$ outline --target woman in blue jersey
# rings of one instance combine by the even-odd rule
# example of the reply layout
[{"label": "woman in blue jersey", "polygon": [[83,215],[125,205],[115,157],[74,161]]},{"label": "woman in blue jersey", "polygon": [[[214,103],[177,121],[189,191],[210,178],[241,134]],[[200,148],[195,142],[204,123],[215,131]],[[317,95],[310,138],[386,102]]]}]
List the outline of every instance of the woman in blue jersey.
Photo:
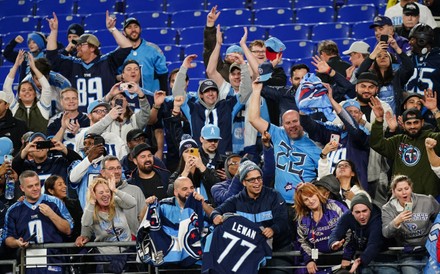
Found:
[{"label": "woman in blue jersey", "polygon": [[297,271],[297,273],[332,273],[331,268],[322,268],[317,265],[336,265],[340,263],[339,259],[333,260],[331,256],[325,257],[321,255],[315,256],[318,252],[323,253],[329,253],[334,252],[328,246],[328,240],[331,233],[343,213],[348,210],[346,206],[336,201],[328,199],[321,195],[317,187],[310,183],[304,183],[299,186],[295,192],[294,198],[296,211],[298,240],[302,257],[302,262],[307,267]]}]

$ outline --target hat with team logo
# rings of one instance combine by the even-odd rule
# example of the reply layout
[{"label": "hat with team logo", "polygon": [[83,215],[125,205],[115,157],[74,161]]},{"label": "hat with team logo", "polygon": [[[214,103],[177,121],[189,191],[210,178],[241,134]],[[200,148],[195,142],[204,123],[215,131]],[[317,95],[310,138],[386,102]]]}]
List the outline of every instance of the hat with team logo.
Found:
[{"label": "hat with team logo", "polygon": [[205,79],[207,80],[202,81],[199,87],[199,93],[203,93],[210,89],[214,89],[218,92],[219,90],[217,85],[214,81],[210,79]]},{"label": "hat with team logo", "polygon": [[208,124],[204,126],[201,131],[201,136],[206,140],[214,140],[214,139],[218,140],[222,139],[220,136],[220,129],[218,126],[210,124]]},{"label": "hat with team logo", "polygon": [[272,37],[265,41],[266,51],[266,56],[268,60],[272,60],[276,59],[278,53],[282,52],[287,49],[286,48],[286,47],[279,39],[275,37]]},{"label": "hat with team logo", "polygon": [[262,175],[262,171],[260,168],[260,167],[250,160],[246,159],[248,158],[243,158],[238,169],[238,171],[240,182],[244,182],[242,181],[246,178],[247,174],[253,170],[257,170],[261,173],[259,174]]},{"label": "hat with team logo", "polygon": [[418,16],[420,14],[420,10],[417,4],[413,3],[407,3],[403,8],[402,14],[403,13],[405,15],[409,15]]},{"label": "hat with team logo", "polygon": [[260,74],[259,78],[259,82],[264,82],[270,79],[273,72],[273,64],[268,61],[265,62],[259,65],[258,70],[259,74]]},{"label": "hat with team logo", "polygon": [[379,15],[374,18],[374,20],[373,24],[368,28],[373,29],[374,27],[388,25],[390,26],[393,26],[392,20],[388,17]]},{"label": "hat with team logo", "polygon": [[347,107],[351,107],[351,106],[355,107],[360,110],[361,108],[359,102],[353,99],[348,99],[350,100],[346,100],[342,106],[345,110]]},{"label": "hat with team logo", "polygon": [[194,139],[192,139],[192,136],[188,134],[183,134],[179,146],[179,156],[181,157],[184,151],[190,148],[198,148],[198,145]]}]

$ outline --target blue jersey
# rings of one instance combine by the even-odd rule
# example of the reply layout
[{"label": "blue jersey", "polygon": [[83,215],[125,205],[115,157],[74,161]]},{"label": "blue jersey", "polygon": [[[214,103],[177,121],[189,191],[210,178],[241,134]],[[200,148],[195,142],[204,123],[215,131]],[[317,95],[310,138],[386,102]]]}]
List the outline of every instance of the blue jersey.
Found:
[{"label": "blue jersey", "polygon": [[[90,164],[87,170],[83,176],[82,176],[80,181],[74,182],[70,180],[69,181],[71,188],[76,190],[81,206],[84,209],[86,205],[86,196],[88,189],[89,183],[91,183],[94,179],[100,175],[101,167],[100,163],[102,162],[100,160],[99,162],[95,162]],[[73,162],[69,168],[69,174],[73,172],[77,172],[74,168],[82,162],[82,161],[77,160]],[[82,171],[77,171],[80,172]]]},{"label": "blue jersey", "polygon": [[317,177],[317,171],[319,156],[322,150],[311,141],[306,134],[296,140],[289,138],[285,130],[281,127],[270,124],[268,131],[271,136],[274,148],[275,162],[276,166],[275,175],[276,179],[274,189],[280,192],[287,203],[293,204],[294,202],[293,198],[296,187],[301,182],[309,182]]},{"label": "blue jersey", "polygon": [[[17,239],[22,238],[26,241],[31,235],[35,233],[35,239],[29,242],[38,243],[63,243],[63,236],[50,219],[40,212],[39,205],[44,204],[48,205],[56,214],[68,221],[71,229],[73,228],[73,220],[63,202],[57,198],[53,196],[42,194],[38,201],[34,205],[25,200],[20,202],[17,202],[8,209],[6,216],[5,227],[3,239],[10,237]],[[63,256],[47,256],[47,263],[58,263],[63,261]],[[47,249],[47,255],[53,255],[61,253],[61,249]],[[61,270],[61,267],[55,266],[50,266],[50,268],[56,271]]]},{"label": "blue jersey", "polygon": [[[168,73],[168,69],[166,63],[166,59],[163,53],[159,47],[155,43],[148,42],[142,39],[141,44],[137,48],[133,48],[130,53],[126,58],[124,62],[128,60],[135,60],[139,63],[141,71],[142,79],[141,86],[145,89],[154,92],[160,89],[159,82],[156,76],[159,74],[164,74]],[[119,68],[119,72],[121,72],[123,68]]]},{"label": "blue jersey", "polygon": [[260,266],[265,264],[266,259],[270,259],[272,255],[272,248],[268,245],[266,237],[262,233],[261,228],[255,223],[239,215],[234,215],[227,218],[221,225],[217,226],[213,232],[207,238],[204,250],[202,268],[202,273],[249,273],[257,273]]},{"label": "blue jersey", "polygon": [[94,60],[87,64],[78,58],[59,54],[57,50],[53,50],[47,51],[46,57],[50,60],[53,70],[59,72],[69,80],[74,88],[78,89],[79,95],[79,110],[85,112],[87,111],[87,107],[91,102],[102,99],[110,90],[116,82],[117,68],[121,66],[131,50],[131,48],[118,48],[118,49],[105,55],[101,55],[95,58]]},{"label": "blue jersey", "polygon": [[428,274],[433,273],[439,273],[440,271],[440,264],[438,260],[439,258],[438,242],[440,226],[440,214],[438,214],[434,222],[430,232],[427,239],[425,246],[429,254],[429,259],[426,266],[424,270],[424,273]]}]

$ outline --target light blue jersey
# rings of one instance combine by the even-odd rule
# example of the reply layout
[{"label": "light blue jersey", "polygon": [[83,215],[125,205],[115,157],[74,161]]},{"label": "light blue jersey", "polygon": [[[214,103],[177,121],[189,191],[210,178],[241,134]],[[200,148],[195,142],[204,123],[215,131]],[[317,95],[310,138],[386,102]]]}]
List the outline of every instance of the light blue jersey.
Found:
[{"label": "light blue jersey", "polygon": [[427,239],[425,246],[429,254],[429,259],[426,266],[425,265],[424,272],[425,274],[436,273],[440,273],[440,264],[437,259],[439,250],[438,252],[437,244],[439,235],[440,225],[440,214],[438,214],[434,222],[430,232]]},{"label": "light blue jersey", "polygon": [[[69,175],[71,188],[76,190],[81,206],[84,209],[86,205],[86,196],[88,189],[89,184],[100,174],[101,168],[100,161],[94,162],[89,165],[83,176],[79,176],[81,179],[75,182],[71,180],[73,174]],[[83,167],[84,165],[83,161],[89,161],[85,158],[82,162],[78,160],[72,163],[69,174],[71,173],[82,173],[80,163]]]},{"label": "light blue jersey", "polygon": [[[168,69],[166,63],[166,59],[163,53],[159,47],[155,44],[142,39],[142,41],[138,48],[133,48],[129,55],[127,57],[124,62],[128,60],[134,60],[138,62],[140,66],[142,78],[142,88],[154,92],[159,90],[159,82],[154,75],[160,74],[164,74],[168,72]],[[118,72],[122,72],[122,67],[120,67]]]},{"label": "light blue jersey", "polygon": [[317,177],[317,171],[319,156],[322,150],[311,141],[306,133],[301,138],[296,140],[290,139],[284,129],[271,124],[268,131],[271,136],[274,148],[275,164],[275,190],[279,191],[287,203],[293,204],[295,189],[300,182],[309,182]]}]

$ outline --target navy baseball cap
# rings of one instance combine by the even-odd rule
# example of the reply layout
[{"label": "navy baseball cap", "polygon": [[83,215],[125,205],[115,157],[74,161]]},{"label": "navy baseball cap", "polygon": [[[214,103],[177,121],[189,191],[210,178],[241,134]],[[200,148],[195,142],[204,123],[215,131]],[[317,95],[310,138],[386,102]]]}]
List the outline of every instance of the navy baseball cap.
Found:
[{"label": "navy baseball cap", "polygon": [[264,82],[270,79],[273,72],[273,64],[267,61],[261,64],[260,63],[258,70],[260,75],[259,80],[259,82]]},{"label": "navy baseball cap", "polygon": [[392,20],[388,17],[379,15],[374,18],[374,20],[373,24],[368,28],[372,29],[377,26],[381,26],[388,25],[393,26]]}]

